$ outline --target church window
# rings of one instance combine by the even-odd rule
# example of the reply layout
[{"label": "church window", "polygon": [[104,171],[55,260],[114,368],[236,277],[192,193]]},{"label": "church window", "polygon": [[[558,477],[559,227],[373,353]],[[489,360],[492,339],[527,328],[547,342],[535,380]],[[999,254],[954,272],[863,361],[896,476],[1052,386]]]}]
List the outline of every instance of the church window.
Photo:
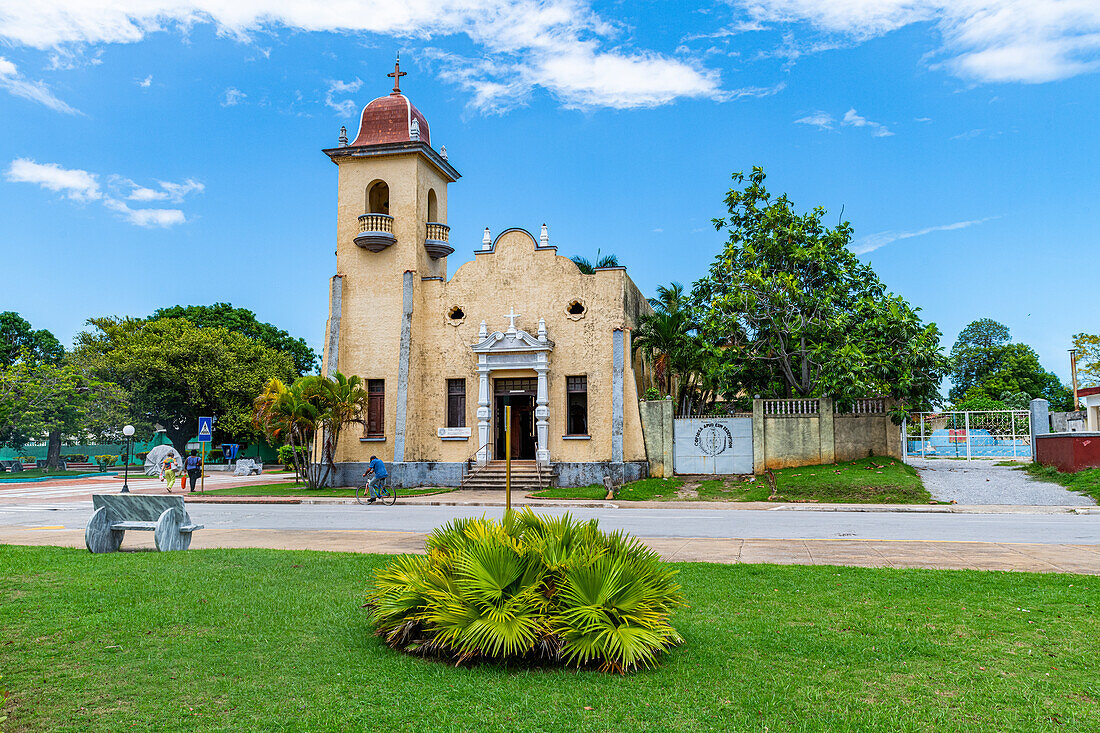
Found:
[{"label": "church window", "polygon": [[466,379],[447,379],[447,427],[466,427]]},{"label": "church window", "polygon": [[587,420],[587,379],[585,375],[579,376],[567,376],[567,435],[588,435]]},{"label": "church window", "polygon": [[389,215],[390,211],[389,202],[389,194],[388,185],[383,181],[377,181],[369,187],[367,195],[367,205],[368,209],[367,213],[382,214]]},{"label": "church window", "polygon": [[438,222],[438,208],[437,197],[434,189],[429,189],[428,195],[427,214],[427,222]]},{"label": "church window", "polygon": [[369,379],[368,384],[368,401],[366,427],[366,437],[371,438],[384,437],[384,412],[385,384],[383,379]]},{"label": "church window", "polygon": [[566,310],[568,315],[576,317],[581,316],[585,313],[586,309],[583,303],[579,300],[574,300],[569,303]]},{"label": "church window", "polygon": [[459,321],[465,318],[464,312],[461,307],[456,305],[451,308],[448,313],[448,318],[454,321]]}]

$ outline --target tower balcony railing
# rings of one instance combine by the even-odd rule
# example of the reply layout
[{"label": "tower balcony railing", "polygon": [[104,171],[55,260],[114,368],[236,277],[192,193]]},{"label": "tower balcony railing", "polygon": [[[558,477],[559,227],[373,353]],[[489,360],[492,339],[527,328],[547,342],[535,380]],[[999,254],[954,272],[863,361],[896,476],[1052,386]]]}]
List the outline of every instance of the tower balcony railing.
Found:
[{"label": "tower balcony railing", "polygon": [[373,252],[378,252],[395,243],[396,239],[394,235],[393,217],[385,214],[371,213],[358,216],[359,233],[354,240],[356,245]]},{"label": "tower balcony railing", "polygon": [[427,222],[426,227],[425,249],[430,257],[434,260],[447,256],[454,252],[453,247],[449,246],[449,226],[438,222]]}]

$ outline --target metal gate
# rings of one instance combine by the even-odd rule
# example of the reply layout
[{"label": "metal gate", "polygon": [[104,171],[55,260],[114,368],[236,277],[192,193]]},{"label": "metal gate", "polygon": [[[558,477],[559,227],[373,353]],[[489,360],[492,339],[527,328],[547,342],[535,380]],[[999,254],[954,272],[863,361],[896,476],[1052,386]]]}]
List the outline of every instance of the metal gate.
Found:
[{"label": "metal gate", "polygon": [[714,417],[710,418],[678,418],[674,420],[674,472],[680,474],[752,474],[753,465],[752,417]]},{"label": "metal gate", "polygon": [[969,459],[978,458],[1018,458],[1027,459],[1033,457],[1030,424],[1030,412],[1026,410],[1005,410],[1001,411],[958,411],[915,413],[903,424],[904,436],[903,447],[906,457]]}]

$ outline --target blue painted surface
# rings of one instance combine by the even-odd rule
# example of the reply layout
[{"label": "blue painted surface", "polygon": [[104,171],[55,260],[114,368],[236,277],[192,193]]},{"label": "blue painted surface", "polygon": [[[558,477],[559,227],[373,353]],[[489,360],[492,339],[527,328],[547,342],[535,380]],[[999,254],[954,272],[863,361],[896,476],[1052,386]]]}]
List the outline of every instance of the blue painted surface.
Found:
[{"label": "blue painted surface", "polygon": [[[952,430],[940,429],[932,432],[927,441],[909,439],[907,448],[909,456],[967,458],[967,438],[965,429]],[[972,429],[969,434],[970,442],[969,456],[974,457],[1028,457],[1032,455],[1030,441],[1027,437],[1019,437],[1015,439],[997,437],[984,429]]]}]

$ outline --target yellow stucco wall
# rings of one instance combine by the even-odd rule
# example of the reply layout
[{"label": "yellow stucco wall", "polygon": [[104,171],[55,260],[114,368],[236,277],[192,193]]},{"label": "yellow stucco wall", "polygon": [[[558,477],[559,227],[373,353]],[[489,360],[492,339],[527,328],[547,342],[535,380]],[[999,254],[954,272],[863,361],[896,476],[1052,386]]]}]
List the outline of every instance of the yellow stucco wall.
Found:
[{"label": "yellow stucco wall", "polygon": [[[646,460],[637,401],[644,382],[640,362],[631,358],[630,332],[649,305],[623,269],[603,270],[587,276],[553,248],[539,248],[527,231],[509,230],[499,236],[492,251],[480,253],[446,281],[446,258],[433,262],[423,249],[428,190],[436,190],[440,222],[446,222],[446,180],[422,155],[414,153],[382,157],[342,159],[340,165],[337,240],[337,273],[343,276],[338,368],[343,374],[386,380],[385,441],[361,442],[359,430],[350,429],[342,435],[338,461],[363,461],[373,453],[389,461],[394,455],[402,307],[402,277],[412,270],[413,304],[408,386],[405,461],[465,461],[478,447],[477,417],[479,380],[476,357],[469,347],[477,342],[480,323],[485,319],[489,332],[507,330],[505,314],[515,307],[517,327],[536,336],[539,318],[544,319],[554,348],[549,357],[549,449],[552,462],[609,461],[612,456],[612,382],[613,330],[624,329],[623,418],[623,460]],[[365,192],[375,179],[388,183],[396,244],[376,253],[356,247],[357,217],[365,211]],[[565,440],[566,375],[583,375],[588,377],[588,419],[590,440]],[[466,424],[472,431],[468,441],[445,441],[437,437],[437,429],[445,426],[446,379],[466,378]],[[579,299],[587,309],[582,318],[569,317],[567,306]],[[455,325],[447,316],[452,307],[460,306],[466,317]],[[491,377],[536,376],[534,370],[510,373],[494,371]],[[323,367],[327,369],[331,355],[326,352]]]}]

